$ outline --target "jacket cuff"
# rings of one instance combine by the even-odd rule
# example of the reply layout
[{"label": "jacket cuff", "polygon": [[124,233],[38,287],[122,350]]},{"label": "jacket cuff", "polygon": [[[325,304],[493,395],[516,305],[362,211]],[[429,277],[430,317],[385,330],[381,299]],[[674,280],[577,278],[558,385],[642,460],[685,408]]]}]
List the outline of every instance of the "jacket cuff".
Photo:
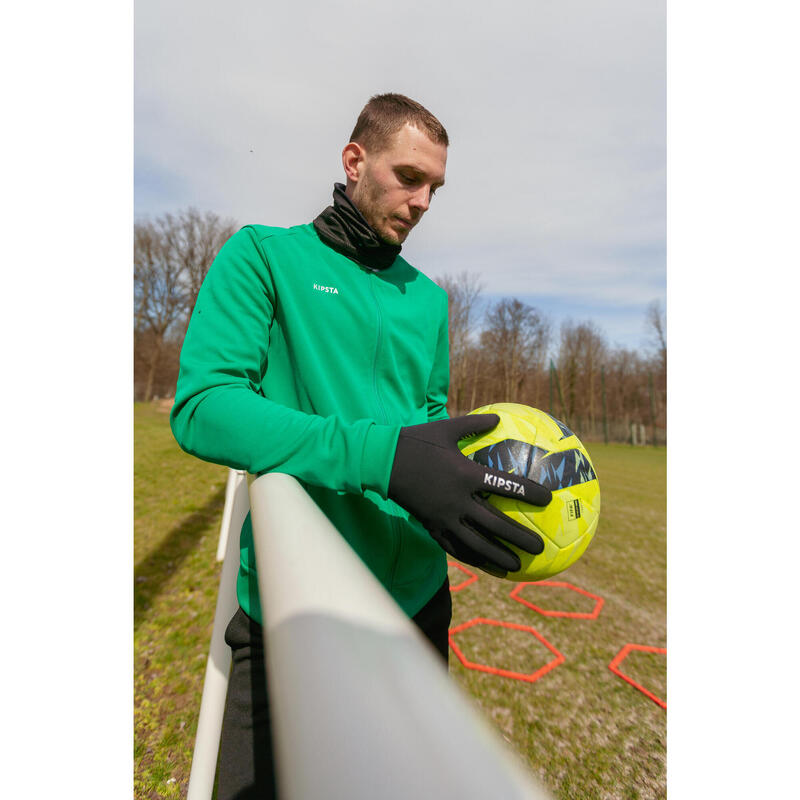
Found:
[{"label": "jacket cuff", "polygon": [[376,492],[386,499],[388,492],[388,486],[401,426],[396,424],[390,426],[373,424],[369,428],[365,437],[361,468],[361,477],[362,491],[371,490]]}]

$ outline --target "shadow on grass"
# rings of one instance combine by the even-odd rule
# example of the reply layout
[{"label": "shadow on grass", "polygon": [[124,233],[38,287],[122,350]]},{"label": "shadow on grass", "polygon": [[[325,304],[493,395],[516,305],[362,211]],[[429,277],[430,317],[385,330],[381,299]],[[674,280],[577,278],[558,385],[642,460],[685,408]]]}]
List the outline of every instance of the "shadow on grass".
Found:
[{"label": "shadow on grass", "polygon": [[134,630],[138,627],[145,615],[161,592],[164,586],[179,568],[184,559],[189,555],[196,546],[201,536],[223,511],[226,488],[224,484],[208,501],[202,508],[187,516],[167,534],[162,543],[136,566],[134,572]]}]

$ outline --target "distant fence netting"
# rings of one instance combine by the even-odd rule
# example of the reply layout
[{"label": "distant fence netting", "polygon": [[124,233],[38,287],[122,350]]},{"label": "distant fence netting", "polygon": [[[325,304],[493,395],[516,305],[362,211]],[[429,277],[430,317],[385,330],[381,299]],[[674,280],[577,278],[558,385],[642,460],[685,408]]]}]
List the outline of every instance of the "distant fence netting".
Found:
[{"label": "distant fence netting", "polygon": [[[546,410],[566,424],[584,441],[624,442],[633,445],[665,445],[667,437],[666,420],[666,371],[659,372],[659,381],[654,380],[654,370],[639,371],[634,384],[626,386],[618,376],[612,388],[608,386],[605,364],[579,382],[570,374],[564,379],[551,359],[548,374],[548,393]],[[623,414],[615,416],[610,409],[622,410]]]},{"label": "distant fence netting", "polygon": [[480,361],[479,354],[472,353],[470,362],[463,356],[452,365],[448,409],[451,416],[459,416],[480,407],[496,403],[518,403],[546,411],[566,424],[584,441],[626,443],[634,445],[667,445],[666,361],[646,361],[630,351],[613,354],[615,359],[607,363],[575,364],[562,358],[537,364],[520,373],[514,381],[505,379],[496,362]]},{"label": "distant fence netting", "polygon": [[[602,420],[589,423],[578,419],[574,421],[563,420],[584,443],[596,442],[623,443],[632,445],[651,446],[649,445],[663,446],[667,445],[667,427],[654,427],[639,421],[608,421],[604,424]],[[553,415],[558,417],[558,412],[554,410]]]}]

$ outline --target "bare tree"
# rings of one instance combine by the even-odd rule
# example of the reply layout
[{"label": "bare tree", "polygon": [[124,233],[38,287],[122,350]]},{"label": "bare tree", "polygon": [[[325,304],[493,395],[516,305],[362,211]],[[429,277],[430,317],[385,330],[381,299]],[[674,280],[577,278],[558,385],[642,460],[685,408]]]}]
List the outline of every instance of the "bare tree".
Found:
[{"label": "bare tree", "polygon": [[[155,219],[136,222],[134,228],[134,329],[135,365],[147,364],[142,395],[145,402],[151,399],[165,342],[170,336],[171,348],[178,350],[203,279],[222,244],[235,230],[234,223],[210,212],[203,214],[191,208],[176,215],[167,213]],[[169,382],[173,387],[178,373],[173,366]]]},{"label": "bare tree", "polygon": [[203,214],[193,207],[179,213],[173,218],[171,214],[166,214],[159,221],[169,258],[179,266],[186,291],[188,312],[184,326],[188,326],[189,316],[195,304],[202,283],[215,257],[224,243],[236,230],[236,224],[231,220],[224,220],[215,213],[208,211]]},{"label": "bare tree", "polygon": [[486,318],[486,327],[481,335],[481,343],[486,359],[498,372],[505,402],[521,402],[524,381],[540,371],[545,358],[550,335],[550,324],[538,310],[514,298],[503,298],[488,311]]},{"label": "bare tree", "polygon": [[566,407],[565,412],[570,424],[577,424],[582,416],[588,423],[589,428],[593,428],[596,421],[599,404],[597,400],[600,370],[606,355],[607,347],[604,336],[598,328],[590,321],[579,323],[568,321],[562,324],[558,360],[559,370]]},{"label": "bare tree", "polygon": [[[136,309],[135,322],[135,348],[147,340],[150,347],[144,400],[148,401],[152,395],[154,377],[167,331],[180,319],[186,308],[187,296],[181,277],[181,269],[178,263],[169,256],[161,229],[163,221],[156,224],[149,221],[135,223],[134,234],[134,297]],[[150,334],[145,339],[143,333]]]},{"label": "bare tree", "polygon": [[445,276],[437,282],[448,293],[449,305],[448,325],[449,329],[450,365],[450,398],[451,410],[456,414],[464,410],[464,402],[470,362],[476,360],[470,356],[474,351],[470,344],[476,321],[477,309],[482,289],[482,282],[478,275],[465,272],[452,276]]},{"label": "bare tree", "polygon": [[654,299],[648,306],[646,312],[646,326],[649,330],[651,343],[654,345],[662,370],[666,370],[667,353],[666,334],[666,319],[665,314],[658,299]]}]

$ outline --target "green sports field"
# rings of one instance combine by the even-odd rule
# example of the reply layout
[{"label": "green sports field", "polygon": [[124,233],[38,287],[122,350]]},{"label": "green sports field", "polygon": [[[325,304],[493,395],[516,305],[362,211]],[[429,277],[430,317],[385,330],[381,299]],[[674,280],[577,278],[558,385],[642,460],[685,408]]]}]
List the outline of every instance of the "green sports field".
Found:
[{"label": "green sports field", "polygon": [[[519,598],[543,611],[583,616],[547,616],[508,596],[515,585],[480,573],[478,580],[453,593],[453,627],[480,617],[508,624],[474,624],[455,635],[455,643],[467,661],[521,676],[541,675],[533,681],[467,668],[451,653],[451,676],[470,691],[492,722],[558,798],[657,798],[666,797],[666,711],[653,699],[612,672],[608,665],[626,644],[666,649],[666,449],[588,444],[602,486],[602,517],[595,540],[578,563],[554,579],[574,587],[530,585],[521,588]],[[215,557],[228,470],[184,455],[171,437],[166,412],[151,405],[135,405],[135,540],[134,544],[135,794],[137,798],[185,797],[219,576]],[[657,698],[666,702],[666,657],[662,654],[633,648],[618,668]],[[451,566],[451,583],[455,588],[469,576]],[[544,673],[542,668],[555,660],[560,663]]]}]

